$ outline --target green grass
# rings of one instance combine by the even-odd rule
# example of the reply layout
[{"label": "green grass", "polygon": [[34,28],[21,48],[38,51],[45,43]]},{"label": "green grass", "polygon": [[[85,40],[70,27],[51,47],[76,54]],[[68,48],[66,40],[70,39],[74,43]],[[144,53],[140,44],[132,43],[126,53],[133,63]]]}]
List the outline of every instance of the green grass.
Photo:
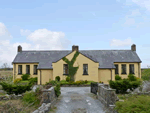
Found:
[{"label": "green grass", "polygon": [[30,81],[27,80],[25,81],[21,81],[21,83],[28,83]]},{"label": "green grass", "polygon": [[144,80],[150,80],[150,69],[144,69],[141,73],[142,76],[140,77]]},{"label": "green grass", "polygon": [[115,110],[116,108],[118,112],[119,113],[150,113],[150,96],[148,95],[133,95],[129,94],[127,95],[118,95],[119,98],[124,100],[124,102],[117,101],[116,104]]}]

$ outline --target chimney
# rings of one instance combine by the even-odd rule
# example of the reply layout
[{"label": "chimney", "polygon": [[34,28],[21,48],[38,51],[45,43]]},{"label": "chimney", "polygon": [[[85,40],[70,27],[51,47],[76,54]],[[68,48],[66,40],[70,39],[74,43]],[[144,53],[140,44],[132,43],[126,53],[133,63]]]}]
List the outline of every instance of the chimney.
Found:
[{"label": "chimney", "polygon": [[132,52],[133,51],[136,51],[136,45],[134,43],[131,47]]},{"label": "chimney", "polygon": [[76,50],[77,52],[79,47],[74,45],[73,45],[72,47],[72,51]]},{"label": "chimney", "polygon": [[22,52],[22,48],[19,44],[18,48],[18,52]]}]

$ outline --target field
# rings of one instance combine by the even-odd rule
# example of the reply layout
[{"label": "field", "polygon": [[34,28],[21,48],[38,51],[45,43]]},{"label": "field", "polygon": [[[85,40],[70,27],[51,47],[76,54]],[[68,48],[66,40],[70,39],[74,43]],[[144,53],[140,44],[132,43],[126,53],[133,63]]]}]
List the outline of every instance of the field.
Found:
[{"label": "field", "polygon": [[0,77],[6,77],[11,75],[12,77],[13,75],[13,71],[12,70],[10,71],[0,71]]}]

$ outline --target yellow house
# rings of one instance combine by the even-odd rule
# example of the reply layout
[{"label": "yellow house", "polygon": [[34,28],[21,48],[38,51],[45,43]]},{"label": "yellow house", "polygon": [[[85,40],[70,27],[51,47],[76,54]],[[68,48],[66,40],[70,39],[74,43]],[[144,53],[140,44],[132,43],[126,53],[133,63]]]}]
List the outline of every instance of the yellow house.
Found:
[{"label": "yellow house", "polygon": [[96,81],[97,82],[101,81],[107,84],[109,79],[110,80],[115,80],[115,75],[117,74],[121,76],[123,78],[127,78],[127,77],[130,73],[135,75],[137,77],[141,78],[141,61],[136,52],[136,46],[134,43],[131,47],[131,50],[79,50],[79,46],[72,46],[72,50],[60,50],[40,51],[22,51],[22,48],[19,44],[18,48],[18,52],[13,62],[12,61],[13,67],[13,80],[17,78],[21,78],[22,73],[23,74],[30,74],[32,78],[33,77],[38,77],[38,84],[44,84],[50,80],[48,79],[55,80],[55,76],[60,76],[61,80],[65,80],[66,76],[69,74],[68,69],[68,64],[64,61],[61,58],[66,57],[70,62],[77,50],[79,53],[74,63],[73,67],[79,66],[78,70],[77,71],[74,76],[75,80],[75,81],[82,80]]}]

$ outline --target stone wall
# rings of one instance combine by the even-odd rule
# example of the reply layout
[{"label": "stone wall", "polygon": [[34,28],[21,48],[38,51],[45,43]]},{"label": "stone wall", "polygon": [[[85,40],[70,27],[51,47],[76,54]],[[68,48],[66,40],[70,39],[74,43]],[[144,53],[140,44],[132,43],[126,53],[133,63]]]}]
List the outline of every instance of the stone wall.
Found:
[{"label": "stone wall", "polygon": [[23,94],[17,95],[13,94],[9,95],[7,94],[3,96],[0,96],[0,101],[3,100],[15,100],[23,98]]},{"label": "stone wall", "polygon": [[43,89],[42,92],[42,104],[38,109],[33,112],[34,113],[48,113],[51,108],[51,106],[52,108],[55,103],[57,99],[57,96],[56,98],[54,87],[49,88],[51,89]]},{"label": "stone wall", "polygon": [[99,82],[98,86],[98,90],[97,95],[98,98],[105,107],[111,109],[112,111],[115,106],[115,102],[119,100],[119,98],[117,96],[115,91],[117,90],[115,89],[111,89],[109,85],[107,84],[100,84]]}]

